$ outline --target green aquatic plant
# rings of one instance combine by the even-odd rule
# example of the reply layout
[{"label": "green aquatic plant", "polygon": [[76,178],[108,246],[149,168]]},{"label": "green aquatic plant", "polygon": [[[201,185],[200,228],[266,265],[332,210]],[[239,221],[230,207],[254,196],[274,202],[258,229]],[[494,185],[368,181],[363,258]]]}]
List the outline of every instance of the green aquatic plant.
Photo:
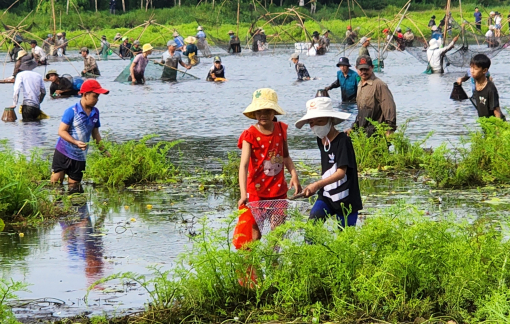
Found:
[{"label": "green aquatic plant", "polygon": [[103,141],[102,145],[108,153],[97,149],[90,154],[87,160],[87,167],[84,176],[85,179],[91,179],[96,183],[112,187],[128,185],[138,183],[169,182],[176,182],[178,179],[178,171],[174,164],[169,160],[168,153],[179,141],[168,142],[164,141],[159,141],[151,146],[148,142],[156,137],[156,135],[144,136],[141,140],[133,140],[123,143],[116,143],[109,141]]},{"label": "green aquatic plant", "polygon": [[24,291],[28,291],[27,289],[28,285],[21,282],[16,281],[12,280],[8,280],[0,278],[0,323],[5,324],[19,324],[6,302],[16,300],[18,297],[15,292]]},{"label": "green aquatic plant", "polygon": [[[134,280],[149,292],[151,306],[138,319],[150,318],[157,322],[219,322],[233,320],[244,322],[288,321],[317,322],[331,321],[341,323],[365,322],[368,318],[374,322],[412,322],[419,318],[428,319],[432,322],[446,318],[465,323],[495,322],[502,323],[508,322],[510,303],[508,290],[510,243],[501,229],[508,225],[484,219],[457,222],[455,215],[430,218],[415,207],[399,203],[390,208],[378,211],[373,217],[366,219],[361,227],[351,227],[339,232],[333,221],[328,221],[326,225],[303,222],[298,218],[278,227],[262,240],[252,243],[249,250],[234,251],[230,243],[232,228],[237,215],[230,216],[222,229],[211,230],[203,219],[199,234],[193,238],[193,246],[181,256],[174,269],[167,272],[152,268],[152,280],[132,273],[113,275],[101,281],[117,279]],[[250,282],[247,269],[254,269],[258,277],[255,282]],[[302,235],[306,232],[314,244],[307,243]],[[137,321],[136,315],[130,320]]]}]

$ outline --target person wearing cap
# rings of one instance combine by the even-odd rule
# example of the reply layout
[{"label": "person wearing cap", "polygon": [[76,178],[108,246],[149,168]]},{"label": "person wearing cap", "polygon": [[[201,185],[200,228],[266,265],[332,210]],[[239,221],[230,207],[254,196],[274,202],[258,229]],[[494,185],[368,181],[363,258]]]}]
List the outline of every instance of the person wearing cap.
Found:
[{"label": "person wearing cap", "polygon": [[349,26],[347,26],[346,37],[345,36],[346,44],[349,45],[354,45],[358,36],[353,30],[352,32],[352,28],[349,24]]},{"label": "person wearing cap", "polygon": [[100,76],[100,72],[97,64],[95,58],[90,55],[87,47],[83,47],[80,51],[81,55],[84,59],[84,69],[81,74],[84,77],[93,77]]},{"label": "person wearing cap", "polygon": [[330,42],[329,36],[330,30],[326,29],[323,29],[322,32],[321,42],[322,42],[321,46],[323,46],[326,50],[327,51],[329,50]]},{"label": "person wearing cap", "polygon": [[305,80],[310,80],[311,78],[304,64],[305,63],[299,62],[299,56],[297,53],[293,53],[290,58],[291,61],[295,64],[295,68],[297,75],[298,80],[302,81]]},{"label": "person wearing cap", "polygon": [[441,40],[443,36],[441,32],[438,27],[434,25],[431,29],[432,31],[431,39],[435,39],[435,40],[439,41]]},{"label": "person wearing cap", "polygon": [[324,88],[327,91],[340,87],[341,89],[342,102],[347,103],[352,103],[356,102],[357,91],[360,80],[359,74],[349,68],[351,67],[348,57],[341,57],[337,63],[337,67],[339,67],[339,71],[337,73],[337,79],[329,86]]},{"label": "person wearing cap", "polygon": [[21,36],[17,35],[12,39],[13,44],[13,48],[9,51],[9,55],[12,62],[16,62],[18,59],[18,55],[19,51],[23,50],[23,49],[20,44],[23,42]]},{"label": "person wearing cap", "polygon": [[78,91],[74,90],[73,85],[71,81],[64,77],[60,77],[56,70],[49,70],[45,77],[52,82],[50,86],[50,95],[54,97],[63,95],[66,96],[77,95]]},{"label": "person wearing cap", "polygon": [[459,38],[458,34],[457,36],[453,38],[450,44],[446,47],[440,48],[440,41],[433,39],[429,40],[429,46],[427,50],[428,67],[428,71],[430,71],[433,73],[444,73],[443,66],[443,59],[447,52],[451,50],[454,46],[456,42]]},{"label": "person wearing cap", "polygon": [[206,78],[206,81],[217,81],[217,79],[224,80],[225,78],[225,68],[222,64],[221,58],[219,56],[215,56],[214,59],[214,63],[210,70],[209,69],[208,74]]},{"label": "person wearing cap", "polygon": [[110,44],[107,40],[106,36],[104,34],[101,38],[101,49],[98,54],[99,55],[101,55],[101,59],[104,60],[108,60],[108,54],[110,50]]},{"label": "person wearing cap", "polygon": [[254,26],[252,25],[248,31],[252,38],[252,48],[251,46],[252,52],[258,52],[260,48],[259,43],[259,41],[260,43],[262,38],[260,32],[262,29],[259,27],[258,27],[253,31],[252,31]]},{"label": "person wearing cap", "polygon": [[403,36],[406,48],[407,47],[411,47],[413,46],[414,38],[415,38],[414,34],[411,29],[412,28],[407,28],[406,31]]},{"label": "person wearing cap", "polygon": [[23,96],[22,107],[21,109],[23,121],[36,121],[41,113],[40,105],[46,94],[46,92],[42,76],[32,70],[37,67],[37,63],[28,55],[24,55],[21,59],[20,71],[16,76],[14,85],[13,102],[12,108],[16,108],[19,98],[19,94],[22,88],[23,90]]},{"label": "person wearing cap", "polygon": [[498,39],[495,36],[495,31],[494,33],[495,28],[492,24],[490,27],[489,25],[489,30],[485,33],[486,43],[487,41],[487,46],[490,48],[494,47],[498,47],[499,45]]},{"label": "person wearing cap", "polygon": [[184,49],[184,39],[179,34],[176,30],[173,34],[174,40],[177,46],[176,51],[182,52]]},{"label": "person wearing cap", "polygon": [[122,37],[121,33],[116,33],[116,35],[114,37],[113,41],[115,42],[122,39]]},{"label": "person wearing cap", "polygon": [[46,65],[47,63],[47,59],[46,54],[42,48],[38,46],[37,45],[37,41],[35,40],[31,40],[30,45],[32,49],[31,51],[34,59],[38,64],[39,65]]},{"label": "person wearing cap", "polygon": [[[324,222],[328,216],[335,216],[342,229],[348,226],[355,226],[358,218],[358,212],[363,209],[359,185],[355,152],[350,137],[344,132],[338,130],[334,127],[351,117],[349,113],[336,111],[333,107],[332,100],[326,97],[318,97],[310,100],[306,103],[307,113],[294,124],[300,130],[305,124],[309,124],[312,131],[316,137],[321,159],[321,180],[312,183],[303,189],[304,197],[309,197],[318,192],[318,197],[310,212],[310,220]],[[345,215],[345,211],[349,211],[349,215]]]},{"label": "person wearing cap", "polygon": [[396,41],[397,45],[397,50],[402,51],[406,50],[405,49],[405,43],[403,35],[400,31],[397,35]]},{"label": "person wearing cap", "polygon": [[[251,104],[242,112],[245,116],[257,122],[244,131],[239,138],[237,147],[242,150],[239,171],[240,198],[238,202],[238,208],[249,202],[278,199],[286,199],[288,189],[295,188],[295,195],[301,191],[298,175],[293,162],[289,154],[287,139],[287,124],[275,120],[275,116],[286,114],[278,104],[278,96],[274,90],[266,88],[256,90],[253,94]],[[284,215],[273,213],[271,217],[271,229],[282,223]],[[285,166],[291,175],[290,188],[285,180],[284,169]],[[260,231],[255,224],[254,229],[257,234],[255,239],[260,239]]]},{"label": "person wearing cap", "polygon": [[[356,68],[361,79],[358,87],[356,100],[358,109],[358,114],[355,121],[352,126],[353,129],[362,128],[368,137],[372,136],[375,132],[375,127],[369,120],[384,124],[389,128],[386,135],[393,133],[397,126],[396,121],[396,106],[392,94],[387,85],[383,81],[376,77],[373,71],[372,59],[368,56],[359,56],[356,61]],[[351,129],[346,132],[350,133]]]},{"label": "person wearing cap", "polygon": [[176,51],[177,45],[174,40],[169,40],[167,44],[168,51],[165,51],[162,56],[161,64],[164,65],[162,76],[162,79],[168,81],[175,81],[177,76],[177,69],[179,64],[185,68],[190,69],[192,65],[186,64],[182,61],[182,52]]},{"label": "person wearing cap", "polygon": [[241,53],[241,46],[239,37],[231,30],[228,32],[229,38],[230,36],[229,46],[227,50],[227,51],[229,54],[231,50],[233,54],[234,53]]},{"label": "person wearing cap", "polygon": [[359,43],[361,46],[359,50],[359,56],[365,55],[370,56],[368,49],[369,44],[370,46],[370,40],[372,39],[365,36],[360,39]]},{"label": "person wearing cap", "polygon": [[[10,79],[14,79],[19,72],[20,72],[20,68],[22,63],[22,59],[28,55],[28,54],[25,50],[21,49],[17,54],[16,61],[14,67],[13,73]],[[32,61],[32,57],[31,56],[26,59],[23,61],[27,60]]]},{"label": "person wearing cap", "polygon": [[149,44],[144,44],[142,53],[137,55],[132,62],[130,68],[130,76],[128,80],[132,82],[132,84],[145,84],[145,78],[144,73],[149,61],[148,56],[152,53],[153,47]]},{"label": "person wearing cap", "polygon": [[131,43],[129,43],[129,40],[127,36],[124,36],[122,39],[122,43],[119,48],[119,56],[122,58],[129,58],[129,59],[133,57],[133,54],[131,50]]},{"label": "person wearing cap", "polygon": [[143,48],[142,48],[139,40],[135,40],[132,45],[131,50],[131,51],[135,57],[139,54],[143,52]]},{"label": "person wearing cap", "polygon": [[62,56],[63,54],[63,47],[64,45],[63,34],[60,32],[56,34],[57,39],[55,40],[55,44],[53,54],[53,56]]},{"label": "person wearing cap", "polygon": [[198,54],[198,49],[196,45],[195,46],[196,40],[196,38],[192,36],[189,36],[183,41],[187,44],[185,52],[182,54],[188,57],[188,62],[191,66],[195,66],[200,63],[200,62],[197,56]]},{"label": "person wearing cap", "polygon": [[436,26],[436,20],[435,22],[436,16],[435,15],[431,16],[431,19],[429,20],[428,27],[431,28],[434,26]]},{"label": "person wearing cap", "polygon": [[[101,141],[101,136],[99,132],[99,127],[101,126],[99,110],[95,107],[101,94],[109,94],[108,90],[102,88],[100,84],[94,79],[87,79],[82,85],[79,93],[82,94],[80,101],[65,110],[59,126],[58,133],[59,137],[57,141],[52,163],[52,172],[50,180],[53,183],[62,183],[67,173],[69,186],[74,188],[78,187],[82,179],[86,164],[86,157],[88,149],[88,144],[91,136],[98,145]],[[107,151],[105,155],[109,155]]]}]

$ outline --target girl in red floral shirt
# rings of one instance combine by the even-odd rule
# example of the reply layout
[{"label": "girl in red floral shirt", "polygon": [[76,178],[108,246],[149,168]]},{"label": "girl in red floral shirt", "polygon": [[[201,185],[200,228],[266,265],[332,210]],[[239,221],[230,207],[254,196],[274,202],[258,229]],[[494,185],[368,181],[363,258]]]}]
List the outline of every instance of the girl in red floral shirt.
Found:
[{"label": "girl in red floral shirt", "polygon": [[[242,113],[249,118],[258,120],[256,124],[251,126],[241,134],[237,145],[242,151],[239,173],[239,181],[241,197],[238,203],[238,207],[252,201],[276,199],[287,199],[287,190],[294,187],[297,193],[301,191],[298,176],[288,150],[287,139],[287,129],[288,125],[274,120],[275,115],[281,115],[285,114],[283,110],[278,104],[278,98],[275,90],[265,88],[254,91],[252,102]],[[287,186],[283,169],[285,165],[291,175],[290,187]],[[256,228],[257,235],[255,239],[260,238],[260,231]]]}]

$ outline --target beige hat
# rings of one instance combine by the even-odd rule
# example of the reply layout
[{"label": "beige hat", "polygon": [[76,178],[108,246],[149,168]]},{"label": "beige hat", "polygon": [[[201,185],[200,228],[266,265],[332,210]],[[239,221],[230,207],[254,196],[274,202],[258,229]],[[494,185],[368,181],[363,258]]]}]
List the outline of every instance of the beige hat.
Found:
[{"label": "beige hat", "polygon": [[58,72],[56,70],[52,69],[53,70],[49,70],[46,75],[46,77],[45,75],[46,79],[49,79],[50,74],[56,74],[54,75],[59,76]]},{"label": "beige hat", "polygon": [[231,30],[229,30],[228,34],[233,34],[235,33]]},{"label": "beige hat", "polygon": [[306,103],[307,113],[299,120],[294,125],[299,129],[301,129],[303,125],[307,124],[312,119],[316,118],[327,117],[331,118],[333,125],[339,124],[348,119],[352,114],[336,111],[333,107],[331,98],[325,97],[317,97],[310,100]]},{"label": "beige hat", "polygon": [[142,48],[142,52],[144,53],[148,51],[150,51],[154,48],[150,45],[152,44],[146,43],[148,44],[144,44]]},{"label": "beige hat", "polygon": [[20,50],[17,55],[17,58],[18,60],[24,56],[28,54],[27,53],[25,50]]},{"label": "beige hat", "polygon": [[197,30],[200,31],[204,30],[203,29],[202,26],[198,26]]},{"label": "beige hat", "polygon": [[179,36],[179,34],[176,30],[175,32],[174,30],[173,37],[175,37]]},{"label": "beige hat", "polygon": [[273,89],[267,88],[263,88],[256,90],[253,94],[252,102],[242,113],[247,117],[252,119],[256,119],[255,115],[255,111],[266,109],[271,109],[275,111],[275,115],[284,115],[285,113],[282,108],[278,104],[278,97],[276,93]]},{"label": "beige hat", "polygon": [[64,35],[60,32],[56,34],[57,38],[58,36],[62,36]]},{"label": "beige hat", "polygon": [[188,36],[188,37],[184,39],[184,43],[185,42],[189,44],[194,44],[196,42],[196,38],[192,36]]}]

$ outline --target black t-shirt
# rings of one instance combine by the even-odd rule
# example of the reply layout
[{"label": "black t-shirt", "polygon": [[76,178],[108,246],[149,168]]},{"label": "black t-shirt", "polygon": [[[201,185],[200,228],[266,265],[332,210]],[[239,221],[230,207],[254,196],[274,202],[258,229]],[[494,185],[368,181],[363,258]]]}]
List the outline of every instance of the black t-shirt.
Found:
[{"label": "black t-shirt", "polygon": [[72,90],[65,93],[64,95],[75,95],[79,92],[75,90],[74,91],[72,83],[65,77],[60,77],[59,79],[59,83],[57,84],[53,82],[51,83],[50,88],[50,94],[53,95],[56,91],[57,90],[63,90],[61,91],[68,90]]},{"label": "black t-shirt", "polygon": [[333,174],[341,167],[346,166],[347,168],[345,177],[336,182],[326,186],[318,191],[319,197],[324,200],[328,200],[332,207],[340,211],[342,210],[341,203],[346,208],[352,207],[352,212],[360,211],[363,208],[359,189],[357,169],[355,154],[351,140],[343,131],[335,137],[331,143],[331,146],[328,152],[325,152],[321,139],[317,137],[317,141],[321,154],[321,159],[322,177],[327,178]]},{"label": "black t-shirt", "polygon": [[488,80],[487,84],[484,89],[480,91],[474,90],[473,93],[473,98],[476,105],[479,117],[487,117],[494,116],[494,109],[500,107],[499,102],[499,95],[497,90],[495,86],[492,82]]}]

